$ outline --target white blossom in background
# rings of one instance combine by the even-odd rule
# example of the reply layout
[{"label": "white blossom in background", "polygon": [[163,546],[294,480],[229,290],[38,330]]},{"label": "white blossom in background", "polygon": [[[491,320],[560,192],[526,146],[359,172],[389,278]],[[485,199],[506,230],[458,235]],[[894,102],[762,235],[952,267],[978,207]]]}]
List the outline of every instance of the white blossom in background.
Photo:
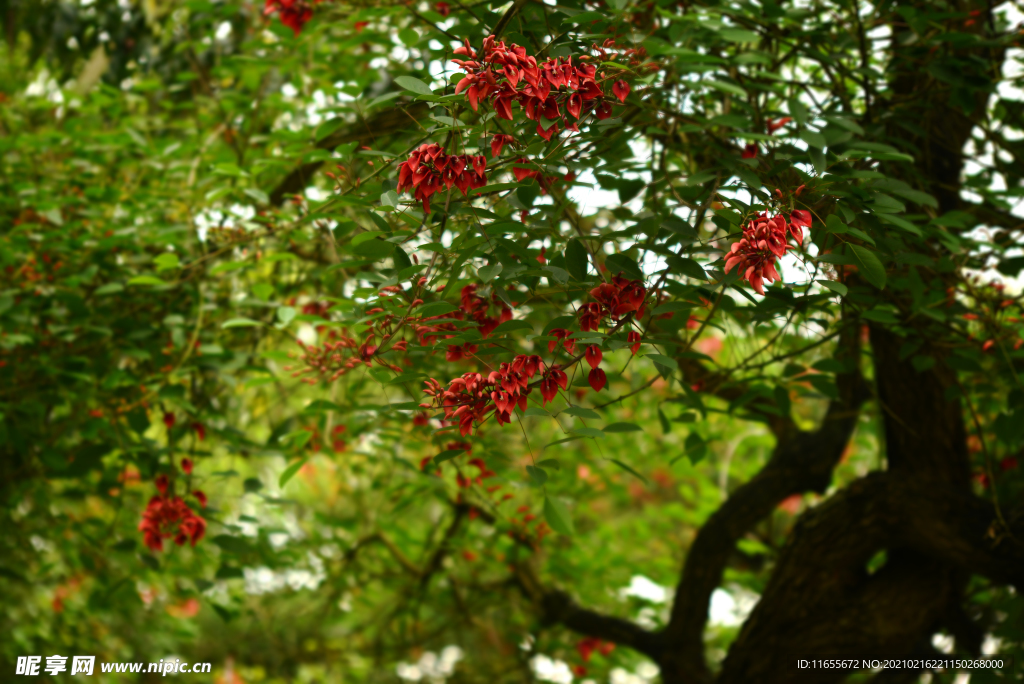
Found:
[{"label": "white blossom in background", "polygon": [[440,684],[453,674],[456,665],[463,657],[463,651],[457,646],[451,645],[444,648],[439,655],[431,651],[425,652],[415,664],[399,663],[396,669],[397,677],[407,681],[419,681],[424,680],[433,684]]},{"label": "white blossom in background", "polygon": [[667,602],[670,589],[657,584],[648,578],[642,575],[634,575],[631,579],[630,584],[626,587],[619,590],[619,597],[624,600],[630,597],[637,597],[658,604],[663,604]]},{"label": "white blossom in background", "polygon": [[711,597],[708,622],[710,626],[731,627],[737,627],[744,622],[760,599],[760,595],[739,586],[733,585],[727,590],[723,588],[715,589]]},{"label": "white blossom in background", "polygon": [[609,674],[609,684],[649,684],[655,680],[659,673],[659,669],[653,663],[645,662],[638,665],[635,672],[630,672],[622,668],[613,668]]},{"label": "white blossom in background", "polygon": [[574,677],[568,664],[561,660],[553,659],[548,656],[539,653],[530,660],[530,665],[537,679],[558,684],[571,684]]}]

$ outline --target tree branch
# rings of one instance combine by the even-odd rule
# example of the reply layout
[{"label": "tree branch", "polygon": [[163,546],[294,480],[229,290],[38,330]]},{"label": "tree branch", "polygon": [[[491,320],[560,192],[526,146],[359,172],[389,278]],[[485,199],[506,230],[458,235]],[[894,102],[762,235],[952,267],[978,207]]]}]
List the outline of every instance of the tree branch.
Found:
[{"label": "tree branch", "polygon": [[657,660],[663,650],[661,635],[647,630],[628,620],[604,614],[580,607],[568,593],[562,590],[545,588],[537,577],[532,558],[515,566],[515,578],[521,590],[536,606],[544,624],[560,624],[577,633],[609,641],[626,646]]},{"label": "tree branch", "polygon": [[[719,585],[727,563],[738,539],[788,496],[808,491],[823,493],[831,482],[831,474],[853,432],[860,407],[867,395],[859,370],[836,377],[841,399],[831,403],[822,426],[815,433],[800,432],[787,420],[789,426],[777,432],[778,440],[770,462],[751,480],[739,488],[711,517],[700,530],[688,554],[665,635],[666,643],[672,644],[672,650],[664,653],[660,661],[667,680],[686,676],[693,681],[710,682],[712,678],[704,657],[703,633],[712,592]],[[856,359],[859,352],[857,333],[853,326],[846,326],[841,336],[838,356]]]}]

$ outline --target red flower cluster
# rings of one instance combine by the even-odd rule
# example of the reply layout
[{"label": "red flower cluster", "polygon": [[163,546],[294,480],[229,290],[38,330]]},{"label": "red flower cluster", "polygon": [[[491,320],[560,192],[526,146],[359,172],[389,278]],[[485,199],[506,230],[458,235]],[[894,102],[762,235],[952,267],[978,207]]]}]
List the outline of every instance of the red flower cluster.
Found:
[{"label": "red flower cluster", "polygon": [[[303,351],[298,359],[304,367],[291,373],[293,378],[313,373],[321,376],[327,376],[328,381],[333,381],[352,370],[362,366],[371,367],[374,359],[380,364],[396,372],[401,372],[400,368],[375,356],[378,346],[372,341],[376,338],[372,336],[360,344],[344,330],[340,333],[332,330],[328,339],[321,345],[308,345],[298,338],[296,342]],[[304,382],[312,385],[316,382],[314,378],[304,378]],[[284,366],[285,370],[292,370],[293,366]],[[397,344],[391,348],[398,348]]]},{"label": "red flower cluster", "polygon": [[448,155],[444,153],[444,148],[436,143],[422,145],[412,152],[408,160],[399,165],[399,178],[397,190],[400,194],[411,187],[415,189],[414,197],[422,202],[425,213],[430,214],[429,198],[443,187],[448,190],[454,185],[466,196],[470,189],[474,189],[487,185],[486,170],[487,162],[485,156],[457,155]]},{"label": "red flower cluster", "polygon": [[[313,4],[305,0],[266,0],[265,4],[264,15],[268,16],[274,12],[278,13],[283,24],[293,30],[294,34],[298,36],[305,24],[313,17]],[[318,3],[321,0],[313,0]]]},{"label": "red flower cluster", "polygon": [[615,648],[615,644],[612,642],[603,641],[594,637],[585,637],[576,644],[576,648],[584,662],[589,662],[594,651],[598,651],[601,655],[606,656],[610,654]]},{"label": "red flower cluster", "polygon": [[459,423],[461,436],[471,434],[474,421],[481,422],[489,412],[494,411],[498,425],[511,423],[511,412],[516,409],[525,410],[527,405],[528,381],[544,368],[539,356],[517,355],[511,363],[502,363],[497,371],[493,371],[485,378],[479,373],[468,373],[451,381],[447,389],[443,389],[436,379],[425,380],[427,387],[423,392],[434,398],[432,403],[419,404],[423,408],[444,408],[445,420]]},{"label": "red flower cluster", "polygon": [[610,317],[615,321],[629,313],[636,312],[637,317],[643,317],[645,310],[646,289],[640,280],[629,280],[618,275],[613,277],[611,282],[602,283],[589,292],[596,301],[581,306],[578,312],[581,330],[585,332],[598,330],[605,317]]},{"label": "red flower cluster", "polygon": [[748,280],[757,293],[764,295],[763,283],[766,278],[770,283],[780,279],[775,267],[775,259],[784,255],[788,249],[793,248],[787,243],[790,234],[799,245],[803,242],[802,227],[811,227],[811,217],[809,211],[797,210],[792,212],[789,223],[783,215],[769,217],[764,212],[743,225],[743,238],[738,242],[733,244],[725,263],[725,273],[729,273],[733,267],[739,267],[743,278]]},{"label": "red flower cluster", "polygon": [[[190,540],[193,547],[205,534],[206,524],[204,519],[196,515],[180,497],[167,495],[168,480],[166,475],[160,475],[155,482],[160,494],[151,498],[143,514],[138,529],[143,533],[146,546],[155,551],[163,551],[163,540],[173,537],[176,544],[180,546]],[[206,496],[201,492],[197,491],[193,495],[205,506]]]},{"label": "red flower cluster", "polygon": [[[512,102],[519,102],[528,118],[537,122],[537,133],[547,141],[559,130],[558,122],[570,130],[578,130],[576,123],[568,123],[567,114],[578,120],[593,110],[599,120],[611,117],[611,104],[603,99],[604,93],[597,82],[596,66],[586,64],[572,65],[572,58],[551,58],[539,65],[536,58],[527,54],[525,48],[514,44],[508,46],[503,42],[496,42],[494,36],[488,36],[483,43],[483,58],[478,60],[478,53],[465,40],[465,46],[456,49],[455,54],[466,56],[469,60],[453,59],[467,74],[456,86],[456,93],[466,92],[470,104],[476,112],[480,100],[489,99],[498,117],[512,121]],[[618,81],[613,88],[614,95],[622,102],[628,94],[630,88],[624,81]],[[544,128],[544,120],[548,121],[548,127]]]}]

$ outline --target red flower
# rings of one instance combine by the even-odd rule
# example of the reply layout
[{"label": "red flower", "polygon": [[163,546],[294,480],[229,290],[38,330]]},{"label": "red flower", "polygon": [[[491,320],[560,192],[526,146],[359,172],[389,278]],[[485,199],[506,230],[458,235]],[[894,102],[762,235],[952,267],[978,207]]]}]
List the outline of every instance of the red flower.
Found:
[{"label": "red flower", "polygon": [[624,104],[631,90],[631,86],[624,80],[617,80],[613,85],[612,92],[618,98],[620,102]]},{"label": "red flower", "polygon": [[204,441],[206,434],[205,428],[203,424],[199,422],[193,422],[191,427],[193,428],[197,435],[200,441]]},{"label": "red flower", "polygon": [[559,387],[564,390],[567,388],[567,376],[563,371],[556,369],[552,369],[544,378],[541,383],[540,389],[543,400],[542,405],[545,405],[554,399],[558,392]]},{"label": "red flower", "polygon": [[[512,170],[518,182],[522,182],[525,178],[534,178],[539,174],[539,170],[514,165]],[[524,164],[529,162],[525,159],[521,158],[516,162],[519,164]]]},{"label": "red flower", "polygon": [[188,475],[192,474],[193,468],[193,463],[191,459],[187,458],[183,458],[181,461],[181,468],[184,473]]},{"label": "red flower", "polygon": [[758,151],[758,147],[754,142],[749,144],[745,145],[744,149],[741,155],[741,157],[745,159],[756,158]]},{"label": "red flower", "polygon": [[358,21],[354,23],[354,28],[357,33],[361,33],[364,28],[369,24],[369,21]]},{"label": "red flower", "polygon": [[[173,537],[176,544],[181,545],[190,540],[193,547],[205,534],[206,522],[189,508],[180,497],[169,497],[162,494],[151,499],[144,512],[138,528],[144,534],[144,543],[153,551],[163,551],[163,540]],[[200,497],[198,492],[197,497],[205,506],[205,496]]]},{"label": "red flower", "polygon": [[1011,456],[1001,459],[1000,465],[1000,469],[1004,472],[1014,469],[1018,467],[1018,458]]},{"label": "red flower", "polygon": [[[430,214],[430,196],[443,189],[449,189],[454,185],[465,196],[469,191],[486,185],[486,158],[482,156],[458,155],[446,155],[442,147],[435,143],[421,145],[411,153],[409,159],[398,166],[399,175],[397,191],[401,193],[408,189],[414,189],[414,197],[421,202],[425,213]],[[461,81],[457,90],[464,85]]]},{"label": "red flower", "polygon": [[174,412],[165,412],[163,416],[163,421],[167,429],[170,430],[175,424],[176,419]]},{"label": "red flower", "polygon": [[283,24],[293,30],[294,34],[298,36],[304,26],[312,17],[313,13],[311,4],[305,0],[266,0],[264,12],[265,17],[277,12]]},{"label": "red flower", "polygon": [[580,327],[583,332],[598,331],[603,317],[602,307],[596,303],[589,303],[580,307],[579,311],[580,323]]},{"label": "red flower", "polygon": [[733,244],[725,263],[725,274],[738,265],[744,279],[748,280],[756,292],[764,296],[763,281],[773,282],[780,279],[775,267],[775,258],[783,255],[789,247],[787,243],[787,225],[783,216],[769,218],[763,213],[743,226],[743,238],[738,242]]},{"label": "red flower", "polygon": [[491,141],[492,158],[499,157],[505,144],[512,144],[514,140],[513,136],[504,134],[496,134]]},{"label": "red flower", "polygon": [[607,380],[605,372],[600,368],[592,368],[588,375],[588,382],[595,392],[599,392],[605,387]]},{"label": "red flower", "polygon": [[631,344],[630,348],[633,355],[637,353],[641,345],[641,336],[639,332],[635,331],[631,331],[627,336],[627,343]]},{"label": "red flower", "polygon": [[443,17],[447,18],[451,12],[449,4],[446,2],[437,2],[434,6],[435,11],[436,11]]},{"label": "red flower", "polygon": [[199,490],[196,490],[191,493],[200,503],[200,504],[204,509],[207,505],[208,498],[203,491]]},{"label": "red flower", "polygon": [[790,221],[794,224],[803,227],[810,228],[812,225],[812,216],[810,212],[806,210],[794,210],[791,215]]},{"label": "red flower", "polygon": [[160,474],[155,480],[155,485],[161,495],[166,495],[169,485],[169,477],[165,474]]},{"label": "red flower", "polygon": [[784,117],[776,121],[772,119],[767,119],[766,122],[767,130],[769,134],[773,134],[775,131],[789,123],[792,120],[791,117]]},{"label": "red flower", "polygon": [[592,369],[597,368],[601,361],[603,356],[602,352],[597,345],[589,345],[585,352],[585,359]]}]

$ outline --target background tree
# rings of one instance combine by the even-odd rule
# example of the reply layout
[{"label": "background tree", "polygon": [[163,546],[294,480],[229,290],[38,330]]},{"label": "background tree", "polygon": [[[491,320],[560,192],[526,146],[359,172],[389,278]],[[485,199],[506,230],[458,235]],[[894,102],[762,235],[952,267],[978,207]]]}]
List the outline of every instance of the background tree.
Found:
[{"label": "background tree", "polygon": [[[1018,457],[1024,435],[1017,198],[1021,179],[1020,29],[1013,6],[963,2],[678,3],[655,1],[374,4],[269,0],[265,7],[223,2],[5,2],[0,105],[0,327],[0,492],[5,529],[1,558],[5,669],[21,654],[97,653],[101,660],[156,660],[169,653],[216,662],[221,681],[553,680],[708,682],[952,681],[954,672],[796,670],[796,656],[979,654],[984,647],[1017,658],[1016,666],[971,674],[979,682],[1020,678],[1024,518]],[[757,603],[722,619],[721,600]]]}]

